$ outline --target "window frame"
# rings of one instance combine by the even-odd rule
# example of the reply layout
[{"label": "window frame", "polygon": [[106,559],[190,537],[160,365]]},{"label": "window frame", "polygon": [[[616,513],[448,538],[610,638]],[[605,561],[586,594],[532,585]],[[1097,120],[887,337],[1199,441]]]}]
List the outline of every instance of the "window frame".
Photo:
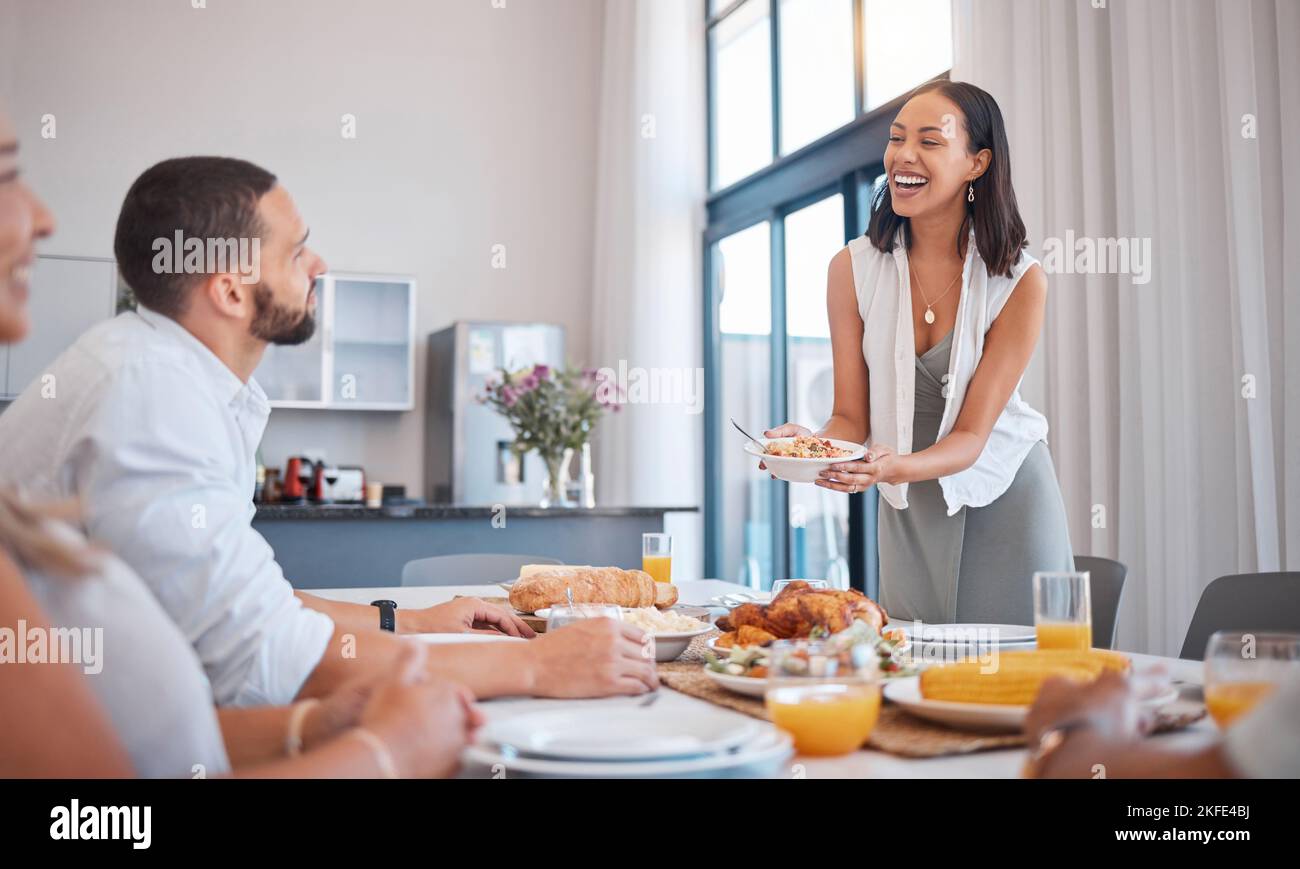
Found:
[{"label": "window frame", "polygon": [[[844,243],[866,232],[870,185],[883,170],[883,156],[892,122],[909,95],[905,93],[869,111],[864,111],[865,67],[863,24],[864,0],[854,0],[855,119],[790,153],[781,155],[780,30],[780,0],[770,0],[772,135],[772,162],[746,177],[713,191],[716,164],[714,119],[715,73],[711,36],[714,26],[753,0],[731,0],[715,15],[709,15],[710,0],[702,0],[705,30],[706,114],[709,193],[706,201],[707,223],[702,235],[704,294],[703,340],[706,408],[721,407],[721,342],[718,289],[714,248],[722,239],[767,220],[769,224],[771,269],[770,402],[774,419],[787,419],[788,380],[784,217],[837,192],[844,196]],[[848,556],[851,586],[875,597],[880,586],[876,540],[877,492],[872,491],[849,496]],[[721,576],[723,563],[722,502],[721,458],[725,433],[714,413],[705,413],[705,576]],[[770,502],[773,578],[786,578],[790,571],[788,482],[773,485]],[[931,79],[950,79],[950,70]]]}]

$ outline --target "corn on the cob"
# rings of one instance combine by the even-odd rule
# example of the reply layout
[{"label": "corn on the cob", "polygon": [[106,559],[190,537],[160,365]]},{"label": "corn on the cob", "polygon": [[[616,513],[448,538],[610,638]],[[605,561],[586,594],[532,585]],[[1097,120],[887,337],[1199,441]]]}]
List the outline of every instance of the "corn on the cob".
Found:
[{"label": "corn on the cob", "polygon": [[1047,650],[1034,650],[1004,651],[997,656],[998,662],[1013,666],[1053,666],[1059,664],[1093,667],[1100,666],[1104,671],[1127,672],[1131,666],[1131,660],[1121,653],[1102,649],[1076,650],[1051,649]]},{"label": "corn on the cob", "polygon": [[1027,650],[1000,653],[991,664],[968,662],[932,667],[921,673],[920,684],[922,696],[932,700],[1009,705],[1028,705],[1033,703],[1043,682],[1056,675],[1080,682],[1092,681],[1106,671],[1125,672],[1129,667],[1129,660],[1120,654],[1103,650],[1078,651],[1064,650]]}]

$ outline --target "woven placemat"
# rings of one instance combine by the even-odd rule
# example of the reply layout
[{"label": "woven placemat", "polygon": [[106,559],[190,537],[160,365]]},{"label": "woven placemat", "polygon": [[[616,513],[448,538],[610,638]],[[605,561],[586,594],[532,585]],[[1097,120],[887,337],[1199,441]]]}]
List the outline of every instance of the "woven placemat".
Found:
[{"label": "woven placemat", "polygon": [[[929,758],[1024,746],[1025,736],[1015,733],[977,733],[958,730],[914,717],[895,705],[887,703],[882,706],[879,718],[866,747],[909,758]],[[699,699],[763,720],[770,720],[762,699],[743,696],[722,688],[702,671],[708,640],[718,634],[714,632],[697,637],[679,659],[658,666],[660,681],[669,688]],[[1204,717],[1204,706],[1183,713],[1171,714],[1161,713],[1156,728],[1157,733],[1181,729]]]}]

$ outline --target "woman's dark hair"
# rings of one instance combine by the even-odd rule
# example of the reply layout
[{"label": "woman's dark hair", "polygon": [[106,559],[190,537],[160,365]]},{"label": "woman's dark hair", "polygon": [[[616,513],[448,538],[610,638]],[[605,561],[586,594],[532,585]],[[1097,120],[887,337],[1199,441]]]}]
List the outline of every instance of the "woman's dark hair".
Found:
[{"label": "woman's dark hair", "polygon": [[[926,83],[912,92],[911,97],[936,90],[957,105],[963,114],[971,155],[987,148],[991,153],[991,162],[984,174],[974,181],[975,202],[967,202],[965,218],[955,241],[959,256],[965,257],[967,240],[973,223],[977,249],[990,274],[1010,277],[1023,248],[1027,246],[1025,226],[1020,216],[1012,183],[1008,141],[1001,111],[993,97],[982,89],[969,83],[940,80]],[[877,249],[887,253],[893,250],[898,230],[902,230],[905,248],[910,249],[912,242],[910,219],[900,216],[893,210],[889,185],[885,182],[876,194],[867,235]]]},{"label": "woman's dark hair", "polygon": [[138,302],[151,310],[175,318],[187,309],[189,289],[196,283],[198,275],[159,272],[154,267],[156,239],[171,240],[178,231],[187,239],[244,239],[261,238],[264,229],[258,213],[259,200],[278,182],[275,175],[247,161],[232,158],[203,156],[169,159],[152,166],[135,181],[127,193],[116,226],[114,249],[121,275]]}]

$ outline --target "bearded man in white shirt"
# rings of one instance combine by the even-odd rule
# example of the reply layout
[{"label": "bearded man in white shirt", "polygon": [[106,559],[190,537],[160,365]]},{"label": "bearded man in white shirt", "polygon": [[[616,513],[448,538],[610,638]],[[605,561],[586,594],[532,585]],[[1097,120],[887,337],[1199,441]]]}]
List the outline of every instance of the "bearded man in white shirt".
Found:
[{"label": "bearded man in white shirt", "polygon": [[[404,642],[378,630],[378,610],[294,593],[264,539],[251,527],[254,455],[270,413],[266,395],[251,377],[269,344],[301,344],[314,334],[316,301],[313,284],[327,266],[307,245],[308,229],[289,194],[271,173],[244,161],[210,156],[167,160],[146,171],[130,188],[119,217],[114,248],[119,267],[139,306],[84,333],[0,418],[0,483],[19,486],[30,495],[81,500],[85,531],[133,567],[197,650],[219,705],[279,704],[328,692],[364,670],[391,667]],[[642,631],[616,621],[591,620],[525,643],[440,647],[428,656],[434,674],[464,683],[480,698],[516,694],[569,697],[643,693],[658,687],[653,661],[644,655]],[[532,637],[532,631],[509,611],[471,599],[398,614],[397,633],[468,632],[491,627],[514,636]],[[196,238],[207,252],[233,239],[232,251],[252,251],[254,258],[234,256],[198,267],[172,246]]]}]

